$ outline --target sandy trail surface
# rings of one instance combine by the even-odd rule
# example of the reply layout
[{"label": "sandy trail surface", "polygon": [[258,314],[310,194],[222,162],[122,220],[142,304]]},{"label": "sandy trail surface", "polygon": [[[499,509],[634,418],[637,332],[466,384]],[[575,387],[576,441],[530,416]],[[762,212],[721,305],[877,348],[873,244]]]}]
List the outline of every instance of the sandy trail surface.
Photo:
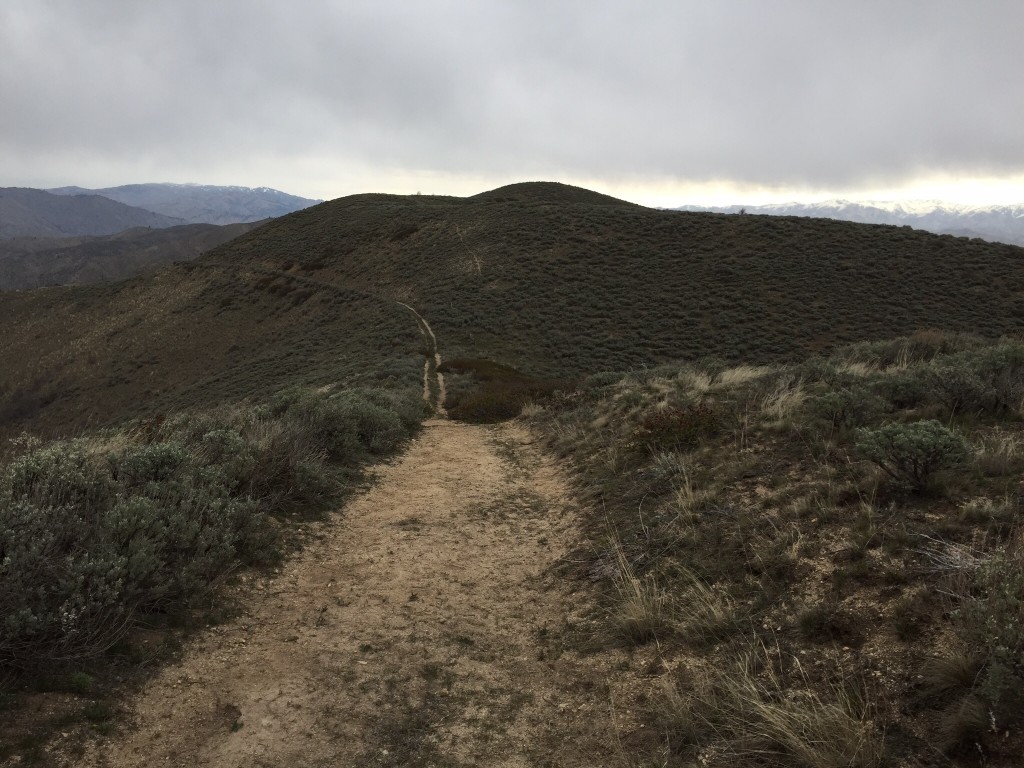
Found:
[{"label": "sandy trail surface", "polygon": [[403,457],[378,469],[373,487],[319,526],[313,541],[274,576],[253,581],[239,618],[203,633],[176,664],[164,668],[128,705],[128,723],[118,734],[92,744],[69,764],[92,766],[594,766],[619,764],[612,753],[613,712],[607,687],[608,664],[563,647],[568,627],[578,632],[591,599],[586,587],[558,575],[556,565],[574,543],[578,521],[557,465],[538,451],[528,431],[513,423],[490,427],[432,420]]}]

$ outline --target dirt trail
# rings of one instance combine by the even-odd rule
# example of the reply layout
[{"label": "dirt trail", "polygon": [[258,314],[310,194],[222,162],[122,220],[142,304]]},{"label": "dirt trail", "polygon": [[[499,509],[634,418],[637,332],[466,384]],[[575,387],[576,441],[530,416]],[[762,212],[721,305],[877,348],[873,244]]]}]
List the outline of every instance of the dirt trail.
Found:
[{"label": "dirt trail", "polygon": [[[415,315],[421,335],[429,340],[430,348],[425,356],[423,377],[424,383],[424,391],[423,398],[432,409],[436,415],[442,418],[448,416],[445,409],[446,393],[446,388],[443,374],[440,371],[442,360],[437,339],[429,324],[421,314],[411,306],[400,301],[395,302]],[[431,382],[432,378],[436,383],[437,395],[435,400],[431,402]]]},{"label": "dirt trail", "polygon": [[473,259],[478,276],[482,274],[482,267],[481,260],[477,252],[469,247],[467,243],[460,227],[456,223],[455,230],[463,246]]},{"label": "dirt trail", "polygon": [[583,616],[593,595],[572,593],[572,580],[557,576],[553,567],[574,543],[578,522],[559,469],[534,447],[528,431],[514,424],[486,428],[435,419],[400,460],[378,469],[374,487],[318,527],[316,538],[275,577],[252,582],[241,617],[208,631],[190,647],[180,662],[161,671],[130,705],[130,726],[67,764],[109,768],[161,765],[190,766],[597,766],[618,764],[609,752],[615,743],[608,689],[608,667],[623,659],[583,657],[563,646],[568,626],[586,632]]},{"label": "dirt trail", "polygon": [[[326,289],[337,292],[352,293],[389,304],[393,301],[413,314],[421,334],[429,342],[429,349],[425,355],[423,376],[424,388],[423,399],[440,419],[448,416],[445,408],[446,396],[445,376],[439,371],[442,361],[436,336],[426,319],[413,307],[408,304],[359,289],[345,288],[332,283],[289,272],[251,264],[248,269],[288,280],[318,289]],[[233,265],[210,261],[192,262],[199,267],[219,269],[235,269]],[[437,391],[436,398],[431,394],[434,387]]]}]

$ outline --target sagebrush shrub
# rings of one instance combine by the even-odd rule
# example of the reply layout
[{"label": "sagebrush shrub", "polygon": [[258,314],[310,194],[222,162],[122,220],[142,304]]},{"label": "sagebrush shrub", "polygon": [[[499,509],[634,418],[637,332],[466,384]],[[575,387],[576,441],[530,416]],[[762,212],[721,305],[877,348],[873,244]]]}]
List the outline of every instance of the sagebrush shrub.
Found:
[{"label": "sagebrush shrub", "polygon": [[1006,341],[1001,343],[961,353],[937,360],[926,370],[925,377],[930,395],[952,412],[974,412],[996,416],[1019,411],[1024,403],[1024,343]]},{"label": "sagebrush shrub", "polygon": [[403,428],[405,436],[413,434],[418,430],[423,419],[430,415],[431,411],[419,395],[419,392],[404,391],[398,392],[391,390],[373,388],[353,390],[375,405],[395,414]]},{"label": "sagebrush shrub", "polygon": [[832,429],[840,430],[864,426],[876,420],[884,411],[884,402],[866,386],[859,386],[825,391],[810,398],[807,402],[807,408],[811,415]]},{"label": "sagebrush shrub", "polygon": [[991,391],[970,361],[961,357],[934,364],[924,374],[927,390],[933,399],[948,409],[950,413],[975,412],[991,409]]},{"label": "sagebrush shrub", "polygon": [[24,497],[46,505],[72,504],[89,508],[106,503],[115,491],[114,483],[102,463],[87,448],[87,443],[81,439],[50,444],[16,457],[6,469],[4,480],[5,488],[12,497]]},{"label": "sagebrush shrub", "polygon": [[1024,342],[1005,342],[994,346],[981,349],[977,354],[977,368],[980,376],[988,385],[992,412],[997,414],[1020,411],[1024,405]]},{"label": "sagebrush shrub", "polygon": [[960,604],[953,614],[959,634],[971,651],[985,662],[985,667],[979,679],[979,690],[989,702],[1001,726],[1008,720],[1019,721],[1024,714],[1024,591],[1024,552],[1018,542],[984,559],[970,575],[968,583],[960,586],[964,592]]},{"label": "sagebrush shrub", "polygon": [[0,659],[14,661],[73,658],[101,652],[127,627],[136,613],[188,601],[241,559],[259,561],[274,555],[273,533],[254,499],[237,496],[222,474],[192,460],[183,445],[171,442],[128,446],[103,456],[86,449],[85,441],[52,444],[17,458],[0,477],[0,613],[5,618],[0,633]]},{"label": "sagebrush shrub", "polygon": [[121,601],[124,561],[107,551],[89,551],[90,533],[97,526],[87,523],[71,505],[37,505],[26,499],[5,498],[0,504],[0,659],[10,662],[32,658],[44,660],[71,657],[101,650],[116,638],[117,628],[123,626],[126,607]]},{"label": "sagebrush shrub", "polygon": [[366,452],[378,454],[391,450],[409,433],[398,414],[364,391],[346,391],[332,396],[301,390],[289,390],[278,396],[272,404],[273,411],[296,433],[303,432],[314,448],[324,450],[332,460],[348,463],[358,462]]},{"label": "sagebrush shrub", "polygon": [[178,442],[161,442],[139,445],[134,445],[107,456],[111,477],[123,487],[128,489],[156,484],[166,483],[178,474],[189,459],[189,452],[183,444]]},{"label": "sagebrush shrub", "polygon": [[346,392],[327,401],[327,412],[340,416],[342,423],[354,432],[361,446],[372,453],[379,454],[392,450],[406,436],[399,415],[383,404],[362,392]]},{"label": "sagebrush shrub", "polygon": [[278,557],[275,526],[269,515],[280,503],[324,499],[339,487],[325,462],[328,457],[352,466],[370,454],[391,450],[416,428],[410,405],[402,404],[403,416],[388,405],[399,401],[382,394],[293,391],[279,397],[269,406],[233,407],[157,420],[136,430],[106,435],[103,439],[63,441],[29,449],[0,470],[0,662],[26,664],[79,658],[99,653],[116,641],[138,614],[187,605],[239,562],[268,562]]},{"label": "sagebrush shrub", "polygon": [[888,402],[894,408],[900,410],[917,408],[928,401],[929,395],[929,390],[924,371],[926,370],[924,366],[918,365],[902,369],[887,372],[870,382],[871,390],[884,401]]},{"label": "sagebrush shrub", "polygon": [[858,431],[856,447],[861,455],[878,466],[895,481],[914,490],[924,490],[937,471],[962,464],[970,457],[971,451],[964,437],[959,433],[934,420],[925,420],[906,424],[891,423],[876,429],[862,429]]}]

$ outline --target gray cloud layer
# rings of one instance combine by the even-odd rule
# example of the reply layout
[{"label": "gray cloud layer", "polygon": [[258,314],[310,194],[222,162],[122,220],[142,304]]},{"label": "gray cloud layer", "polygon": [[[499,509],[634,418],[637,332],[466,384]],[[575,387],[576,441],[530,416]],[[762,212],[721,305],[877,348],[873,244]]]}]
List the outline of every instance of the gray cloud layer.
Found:
[{"label": "gray cloud layer", "polygon": [[555,177],[727,179],[752,183],[845,186],[895,182],[925,172],[1001,175],[1024,172],[1024,87],[1023,4],[1012,0],[835,3],[824,0],[724,0],[720,2],[572,0],[355,0],[351,1],[187,0],[145,4],[136,0],[4,0],[0,10],[0,163],[0,186],[39,179],[89,184],[88,174],[107,174],[106,183],[141,180],[132,169],[238,169],[263,162],[322,162],[333,170],[357,163],[380,169]]}]

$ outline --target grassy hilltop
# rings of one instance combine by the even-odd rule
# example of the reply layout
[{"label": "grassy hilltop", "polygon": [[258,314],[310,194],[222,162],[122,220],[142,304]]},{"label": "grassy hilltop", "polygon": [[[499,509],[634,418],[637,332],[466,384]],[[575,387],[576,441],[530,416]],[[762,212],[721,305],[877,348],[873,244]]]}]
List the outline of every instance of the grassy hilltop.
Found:
[{"label": "grassy hilltop", "polygon": [[0,427],[67,428],[275,391],[288,384],[416,382],[423,345],[415,320],[396,300],[412,305],[432,324],[445,358],[486,359],[535,375],[566,377],[708,355],[752,362],[780,360],[829,349],[838,343],[884,338],[930,327],[995,336],[1015,330],[1024,312],[1022,249],[898,228],[821,220],[656,211],[562,184],[516,184],[469,198],[367,194],[341,198],[276,220],[189,263],[165,270],[154,277],[107,285],[0,294],[3,322]]}]

